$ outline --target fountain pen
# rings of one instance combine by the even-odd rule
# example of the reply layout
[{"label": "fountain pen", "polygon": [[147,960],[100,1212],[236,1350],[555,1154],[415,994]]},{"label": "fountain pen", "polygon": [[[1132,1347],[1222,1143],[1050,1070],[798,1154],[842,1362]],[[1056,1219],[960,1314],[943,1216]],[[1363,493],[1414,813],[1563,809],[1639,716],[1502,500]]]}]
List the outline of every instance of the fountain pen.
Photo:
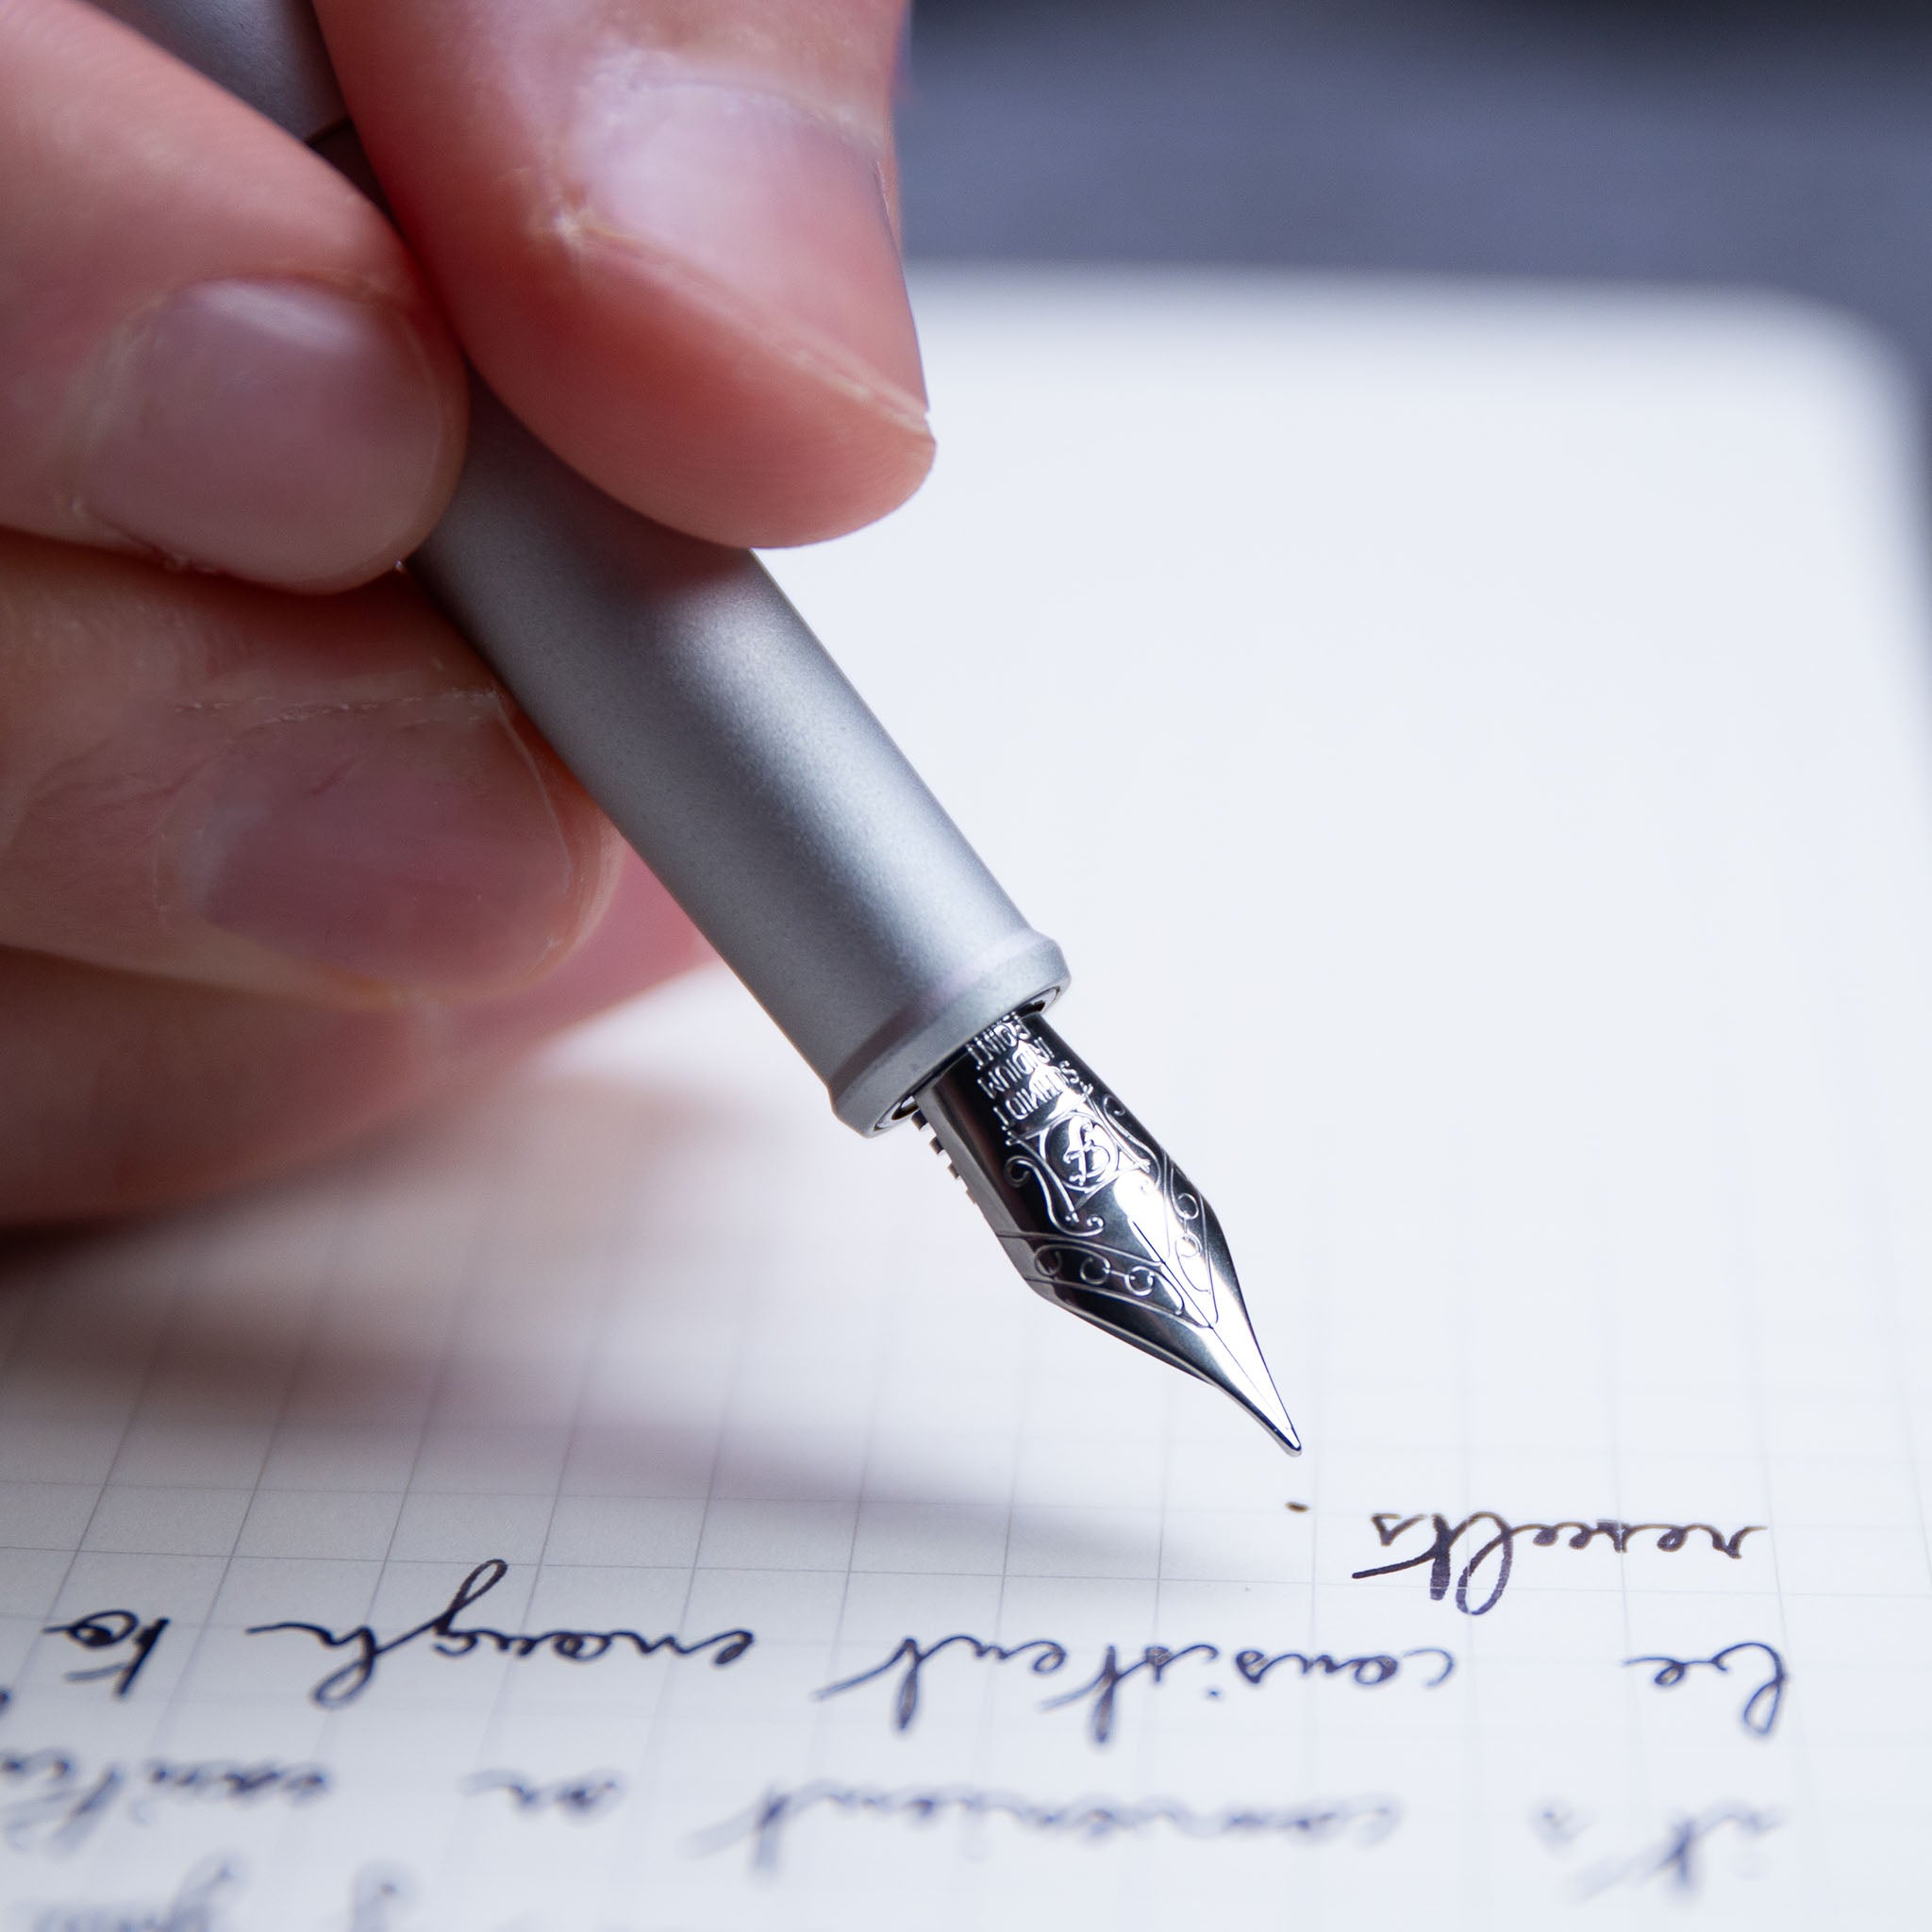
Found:
[{"label": "fountain pen", "polygon": [[[448,511],[406,567],[494,672],[557,752],[824,1083],[839,1120],[869,1136],[910,1116],[929,1132],[1029,1287],[1062,1308],[1229,1394],[1292,1454],[1301,1446],[1258,1348],[1216,1214],[1160,1145],[1041,1017],[1069,979],[1061,949],[1029,925],[755,557],[656,525],[600,491],[526,432],[472,373],[472,425],[465,466]],[[307,0],[105,0],[107,9],[318,150],[378,198]]]}]

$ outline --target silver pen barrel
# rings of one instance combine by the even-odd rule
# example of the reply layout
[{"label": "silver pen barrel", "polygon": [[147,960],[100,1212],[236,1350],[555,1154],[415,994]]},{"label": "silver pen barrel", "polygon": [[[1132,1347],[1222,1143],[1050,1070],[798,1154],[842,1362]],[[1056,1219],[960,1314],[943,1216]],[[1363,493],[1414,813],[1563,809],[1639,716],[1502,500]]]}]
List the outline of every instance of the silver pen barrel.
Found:
[{"label": "silver pen barrel", "polygon": [[1058,992],[1068,975],[1058,946],[1031,928],[755,557],[672,532],[628,510],[562,464],[476,384],[468,458],[452,507],[410,563],[411,572],[490,662],[550,742],[824,1082],[839,1118],[863,1133],[877,1130],[923,1079],[1004,1012]]}]

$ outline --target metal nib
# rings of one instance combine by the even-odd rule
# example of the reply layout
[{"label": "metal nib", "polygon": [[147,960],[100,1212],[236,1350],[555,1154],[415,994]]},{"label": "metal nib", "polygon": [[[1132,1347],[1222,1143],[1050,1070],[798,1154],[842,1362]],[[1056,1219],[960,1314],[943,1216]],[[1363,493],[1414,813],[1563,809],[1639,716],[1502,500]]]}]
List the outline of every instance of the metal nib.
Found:
[{"label": "metal nib", "polygon": [[1233,1397],[1291,1455],[1302,1449],[1254,1335],[1224,1236],[1212,1209],[1141,1125],[1038,1015],[1015,1012],[986,1028],[914,1096],[917,1111],[1029,1286],[1043,1297]]}]

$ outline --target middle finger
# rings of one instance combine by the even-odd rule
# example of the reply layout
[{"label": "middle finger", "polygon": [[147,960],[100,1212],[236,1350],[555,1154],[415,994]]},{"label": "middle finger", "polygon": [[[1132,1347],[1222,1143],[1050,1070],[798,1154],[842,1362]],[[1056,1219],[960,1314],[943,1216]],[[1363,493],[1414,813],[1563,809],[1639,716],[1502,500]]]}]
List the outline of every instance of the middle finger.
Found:
[{"label": "middle finger", "polygon": [[400,575],[336,598],[309,599],[0,533],[0,942],[119,969],[340,1003],[413,993],[457,996],[517,988],[557,964],[596,917],[619,850],[614,835],[457,634]]}]

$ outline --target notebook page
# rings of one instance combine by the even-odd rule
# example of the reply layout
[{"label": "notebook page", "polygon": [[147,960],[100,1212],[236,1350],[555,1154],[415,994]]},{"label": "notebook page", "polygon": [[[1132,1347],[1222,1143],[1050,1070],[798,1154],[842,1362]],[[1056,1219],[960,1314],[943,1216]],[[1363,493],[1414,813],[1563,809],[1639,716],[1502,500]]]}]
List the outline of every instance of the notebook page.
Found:
[{"label": "notebook page", "polygon": [[1307,1456],[1289,1461],[1227,1404],[1031,1298],[914,1134],[859,1143],[733,981],[704,972],[578,1035],[503,1085],[311,1175],[142,1226],[7,1250],[0,1349],[0,1926],[359,1932],[1387,1924],[1915,1924],[1932,1740],[1932,1588],[1924,1502],[1932,1326],[1932,807],[1910,398],[1881,356],[1831,320],[1770,303],[1286,282],[958,275],[921,291],[942,460],[926,492],[881,528],[775,567],[1019,901],[1075,962],[1062,1026],[1209,1191]]}]

